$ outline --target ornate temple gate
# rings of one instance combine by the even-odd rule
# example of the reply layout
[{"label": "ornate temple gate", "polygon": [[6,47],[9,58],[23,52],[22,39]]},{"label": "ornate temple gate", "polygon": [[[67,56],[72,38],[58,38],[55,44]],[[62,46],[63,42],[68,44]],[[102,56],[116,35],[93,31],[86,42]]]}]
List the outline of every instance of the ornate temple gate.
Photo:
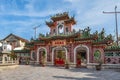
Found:
[{"label": "ornate temple gate", "polygon": [[40,47],[39,49],[38,47],[37,56],[37,61],[40,65],[41,63],[42,65],[43,57],[45,58],[45,62],[47,62],[47,52],[46,48],[42,47]]},{"label": "ornate temple gate", "polygon": [[86,62],[87,58],[86,50],[82,48],[77,48],[76,52],[77,50],[76,59],[76,67],[86,66]]},{"label": "ornate temple gate", "polygon": [[31,51],[31,56],[30,54],[31,59],[36,61],[37,58],[35,57],[37,57],[35,51],[33,51],[35,50]]},{"label": "ornate temple gate", "polygon": [[64,66],[65,62],[66,59],[67,61],[67,49],[64,47],[54,47],[52,50],[52,64],[60,66]]},{"label": "ornate temple gate", "polygon": [[76,64],[76,67],[81,67],[82,66],[86,67],[86,64],[89,63],[89,48],[85,45],[79,45],[75,47],[74,52],[74,64]]},{"label": "ornate temple gate", "polygon": [[66,45],[66,40],[56,40],[52,42],[52,46],[54,46],[54,48],[52,50],[52,64],[56,65],[57,66],[64,66],[65,62],[66,59],[67,61],[67,49],[64,47],[62,47]]},{"label": "ornate temple gate", "polygon": [[54,51],[54,56],[53,54],[54,58],[54,65],[59,66],[64,66],[66,58],[66,52],[64,47],[57,47]]}]

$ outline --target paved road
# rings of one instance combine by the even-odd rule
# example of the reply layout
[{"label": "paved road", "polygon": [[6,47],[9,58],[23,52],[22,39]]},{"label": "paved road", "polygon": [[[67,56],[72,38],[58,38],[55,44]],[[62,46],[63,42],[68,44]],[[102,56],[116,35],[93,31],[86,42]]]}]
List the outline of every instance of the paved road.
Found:
[{"label": "paved road", "polygon": [[91,69],[79,68],[75,68],[65,69],[62,67],[51,67],[49,66],[45,67],[35,66],[25,65],[21,65],[17,67],[12,69],[5,69],[0,71],[0,80],[120,80],[120,72],[113,70],[106,70],[98,71]]}]

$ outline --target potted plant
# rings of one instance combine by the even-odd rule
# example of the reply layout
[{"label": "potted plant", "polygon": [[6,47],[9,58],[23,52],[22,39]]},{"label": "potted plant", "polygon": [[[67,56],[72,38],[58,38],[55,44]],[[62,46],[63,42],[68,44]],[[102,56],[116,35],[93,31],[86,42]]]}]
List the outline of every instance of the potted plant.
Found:
[{"label": "potted plant", "polygon": [[65,62],[65,69],[69,69],[69,63],[67,59]]},{"label": "potted plant", "polygon": [[42,57],[42,65],[44,68],[45,64],[45,56],[46,52],[44,51],[43,50]]},{"label": "potted plant", "polygon": [[81,55],[78,54],[77,57],[76,66],[78,69],[81,65]]},{"label": "potted plant", "polygon": [[98,60],[98,64],[94,67],[96,67],[96,70],[100,71],[102,67],[102,60],[100,60],[102,59]]},{"label": "potted plant", "polygon": [[12,50],[10,54],[8,55],[12,58],[10,59],[14,59],[13,60],[17,59],[17,56],[13,50]]},{"label": "potted plant", "polygon": [[30,64],[29,63],[29,58],[27,58],[26,61],[26,65]]}]

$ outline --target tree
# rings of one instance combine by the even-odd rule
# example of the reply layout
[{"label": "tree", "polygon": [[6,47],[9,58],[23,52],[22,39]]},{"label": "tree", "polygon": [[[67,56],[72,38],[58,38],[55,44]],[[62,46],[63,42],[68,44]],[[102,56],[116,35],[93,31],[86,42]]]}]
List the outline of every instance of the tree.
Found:
[{"label": "tree", "polygon": [[45,37],[45,35],[40,33],[39,36],[40,37]]},{"label": "tree", "polygon": [[46,52],[44,51],[46,50],[42,51],[42,66],[45,66],[45,58]]},{"label": "tree", "polygon": [[12,50],[10,54],[10,56],[14,61],[17,57],[17,56],[13,50]]},{"label": "tree", "polygon": [[62,50],[61,50],[59,51],[58,52],[57,56],[59,59],[63,59],[64,58],[63,55],[64,54]]}]

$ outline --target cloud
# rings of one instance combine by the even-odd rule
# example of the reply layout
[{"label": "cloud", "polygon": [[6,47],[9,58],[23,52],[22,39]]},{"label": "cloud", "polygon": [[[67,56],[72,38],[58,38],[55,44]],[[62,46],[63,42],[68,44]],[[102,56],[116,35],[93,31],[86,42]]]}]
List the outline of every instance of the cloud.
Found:
[{"label": "cloud", "polygon": [[63,0],[66,2],[74,3],[79,1],[83,1],[81,0]]},{"label": "cloud", "polygon": [[[24,2],[26,1],[26,4],[18,5],[18,4],[17,0],[13,0],[9,3],[11,4],[7,4],[3,3],[5,4],[3,5],[4,4],[0,5],[0,12],[1,10],[0,15],[11,15],[22,16],[37,17],[49,16],[60,12],[64,12],[63,11],[62,9],[55,9],[53,10],[54,9],[49,9],[50,6],[54,4],[49,4],[48,2],[48,5],[42,6],[38,5],[44,2],[43,0],[38,1],[40,0],[26,0]],[[42,10],[41,6],[42,7],[44,8],[45,7],[48,9]],[[18,9],[21,8],[22,5],[23,6],[22,9]],[[20,0],[19,3],[22,3]],[[49,2],[51,2],[50,0]],[[46,1],[45,3],[47,3]]]},{"label": "cloud", "polygon": [[[107,23],[112,21],[115,22],[113,21],[114,15],[110,16],[111,15],[106,15],[101,12],[106,11],[114,11],[114,6],[117,4],[119,7],[120,5],[118,2],[119,1],[108,1],[104,2],[105,0],[100,1],[98,0],[97,1],[93,1],[95,2],[89,4],[93,4],[89,7],[89,9],[84,10],[82,9],[80,13],[78,11],[80,10],[76,9],[76,13],[77,11],[78,13],[76,16],[77,22],[78,20],[78,25],[81,26],[85,26],[89,25],[94,26],[102,25],[106,23],[107,25]],[[84,4],[84,6],[86,6],[88,8],[87,4]],[[107,26],[103,26],[106,27],[107,29]]]},{"label": "cloud", "polygon": [[[77,22],[77,25],[74,26],[75,29],[83,29],[87,26],[91,26],[89,27],[93,29],[91,30],[101,30],[102,27],[106,28],[106,30],[108,33],[113,32],[115,31],[112,29],[110,29],[115,27],[112,27],[115,25],[114,20],[114,15],[109,15],[101,13],[104,11],[114,11],[115,4],[116,5],[118,6],[117,10],[120,11],[120,4],[119,0],[108,0],[110,1],[102,0],[92,0],[94,1],[88,0],[51,0],[53,1],[47,0],[48,1],[42,0],[7,0],[2,0],[0,3],[0,23],[1,21],[0,27],[4,27],[8,29],[4,29],[5,32],[2,31],[3,34],[6,34],[10,32],[13,32],[22,36],[29,38],[32,36],[34,36],[34,31],[32,28],[37,25],[41,24],[41,28],[39,30],[38,28],[38,33],[44,33],[49,32],[49,29],[45,23],[46,20],[50,20],[50,16],[54,15],[57,13],[61,13],[67,11],[68,11],[71,16],[75,15],[75,18]],[[118,25],[120,25],[119,21],[120,17],[118,14]],[[7,16],[11,16],[12,17],[7,17]],[[12,28],[14,29],[10,29],[10,27]],[[110,27],[109,29],[108,26]],[[0,31],[1,33],[1,29]],[[5,31],[6,30],[8,31]],[[27,35],[24,35],[25,34]]]}]

